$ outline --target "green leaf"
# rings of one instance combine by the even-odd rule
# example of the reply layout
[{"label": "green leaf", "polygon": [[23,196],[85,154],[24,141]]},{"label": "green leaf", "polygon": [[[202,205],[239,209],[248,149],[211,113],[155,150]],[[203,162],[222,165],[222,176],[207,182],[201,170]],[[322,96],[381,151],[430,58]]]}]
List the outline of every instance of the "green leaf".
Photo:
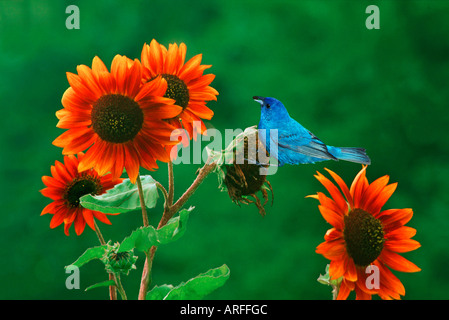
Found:
[{"label": "green leaf", "polygon": [[[137,184],[132,184],[129,179],[124,179],[124,181],[113,188],[108,190],[104,194],[93,196],[90,193],[80,198],[80,204],[85,208],[102,212],[103,213],[122,213],[132,211],[141,208]],[[146,175],[144,176],[140,176],[146,207],[151,208],[155,207],[157,202],[158,194],[156,182],[151,176]]]},{"label": "green leaf", "polygon": [[325,274],[323,275],[320,274],[320,275],[317,280],[319,283],[332,286],[333,287],[339,286],[343,278],[344,277],[341,277],[337,279],[333,280],[333,278],[332,280],[329,274],[329,269],[330,265],[328,264],[327,263],[325,270]]},{"label": "green leaf", "polygon": [[193,211],[193,206],[188,209],[182,209],[179,213],[179,215],[169,220],[165,226],[157,230],[152,226],[142,227],[132,232],[132,234],[123,240],[117,252],[122,252],[131,250],[134,248],[144,252],[148,251],[153,246],[157,246],[161,244],[166,244],[177,240],[184,234],[186,227],[190,211]]},{"label": "green leaf", "polygon": [[[70,265],[80,267],[90,261],[96,259],[100,259],[104,255],[106,247],[106,245],[102,245],[104,246],[99,246],[90,248],[88,249],[73,263]],[[64,267],[67,268],[68,266]]]},{"label": "green leaf", "polygon": [[165,284],[160,286],[155,286],[152,290],[148,292],[146,296],[146,300],[163,300],[166,295],[173,289],[173,285],[169,285]]},{"label": "green leaf", "polygon": [[90,286],[85,289],[85,291],[87,291],[95,288],[107,286],[112,286],[116,285],[114,280],[107,280]]},{"label": "green leaf", "polygon": [[134,248],[145,252],[149,250],[153,245],[158,245],[157,239],[157,235],[156,231],[152,225],[147,227],[142,227],[132,232],[130,236],[124,239],[119,248],[117,252],[122,252],[131,250]]},{"label": "green leaf", "polygon": [[[212,269],[193,278],[184,283],[184,282],[168,291],[162,300],[196,300],[201,299],[223,285],[228,279],[230,275],[230,270],[225,264],[220,267]],[[146,297],[148,299],[160,298],[163,293],[166,292],[170,285],[165,285],[157,288],[153,293],[154,289],[149,292]]]},{"label": "green leaf", "polygon": [[190,212],[195,208],[191,207],[188,209],[182,209],[179,213],[179,215],[169,220],[165,226],[157,230],[157,239],[160,244],[164,244],[175,241],[181,237],[184,233],[186,229],[187,221],[189,217]]}]

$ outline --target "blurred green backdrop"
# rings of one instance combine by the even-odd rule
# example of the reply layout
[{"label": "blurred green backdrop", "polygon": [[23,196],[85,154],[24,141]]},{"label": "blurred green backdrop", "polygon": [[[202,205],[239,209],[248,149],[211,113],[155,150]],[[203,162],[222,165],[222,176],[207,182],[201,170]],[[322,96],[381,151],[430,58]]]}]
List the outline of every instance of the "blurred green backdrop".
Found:
[{"label": "blurred green backdrop", "polygon": [[[408,225],[419,230],[414,238],[422,244],[421,249],[403,255],[423,269],[415,274],[396,273],[406,288],[406,299],[448,299],[449,282],[446,272],[449,262],[448,238],[449,172],[448,112],[449,46],[449,3],[445,1],[263,1],[257,0],[198,1],[105,1],[0,0],[0,54],[1,148],[0,299],[108,299],[106,288],[83,292],[87,286],[106,279],[102,264],[96,260],[81,268],[81,290],[66,290],[64,268],[88,248],[98,243],[95,233],[87,227],[82,236],[64,236],[63,228],[49,229],[50,215],[40,216],[41,209],[50,201],[38,192],[42,188],[41,175],[50,175],[50,164],[62,159],[61,150],[50,143],[64,131],[56,127],[55,111],[61,108],[60,98],[68,86],[65,71],[75,72],[78,64],[90,64],[96,54],[109,66],[115,53],[138,59],[143,44],[155,38],[162,44],[186,42],[188,58],[202,52],[203,62],[214,66],[207,71],[217,76],[212,85],[219,91],[218,101],[207,104],[216,114],[208,124],[220,130],[242,128],[258,124],[260,108],[252,99],[252,95],[273,96],[284,102],[291,115],[327,143],[332,145],[365,147],[373,161],[367,172],[370,181],[387,174],[400,185],[386,208],[412,207],[415,215]],[[177,284],[209,269],[227,263],[232,275],[224,286],[210,295],[209,299],[331,299],[330,288],[316,282],[328,261],[314,252],[329,226],[321,217],[315,200],[303,198],[324,189],[312,175],[326,166],[338,173],[349,183],[360,169],[359,165],[343,162],[328,162],[314,165],[285,166],[269,177],[275,193],[274,207],[267,206],[267,217],[261,218],[255,206],[238,206],[232,203],[226,193],[217,190],[217,176],[211,174],[187,204],[196,206],[183,239],[157,250],[153,271],[153,284]],[[121,240],[141,224],[141,213],[133,212],[111,218],[112,226],[100,225],[106,239]],[[193,182],[198,165],[177,165],[175,169],[176,198]],[[144,257],[140,254],[137,267],[123,282],[129,298],[136,298]],[[380,10],[380,30],[368,30],[365,26],[366,6],[377,3]],[[80,9],[80,30],[67,30],[65,7],[75,3]],[[166,164],[161,164],[160,170],[151,174],[160,182],[167,184]],[[158,224],[162,205],[150,211],[150,223]]]}]

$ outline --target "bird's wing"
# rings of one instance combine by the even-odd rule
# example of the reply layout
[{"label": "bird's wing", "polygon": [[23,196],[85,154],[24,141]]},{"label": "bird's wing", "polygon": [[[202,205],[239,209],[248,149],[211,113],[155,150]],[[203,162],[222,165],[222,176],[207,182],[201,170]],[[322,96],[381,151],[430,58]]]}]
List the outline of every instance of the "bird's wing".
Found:
[{"label": "bird's wing", "polygon": [[328,159],[339,160],[329,152],[326,145],[318,138],[312,133],[306,129],[305,129],[298,132],[292,133],[284,131],[279,133],[278,142],[278,147],[284,148],[312,157],[323,159]]}]

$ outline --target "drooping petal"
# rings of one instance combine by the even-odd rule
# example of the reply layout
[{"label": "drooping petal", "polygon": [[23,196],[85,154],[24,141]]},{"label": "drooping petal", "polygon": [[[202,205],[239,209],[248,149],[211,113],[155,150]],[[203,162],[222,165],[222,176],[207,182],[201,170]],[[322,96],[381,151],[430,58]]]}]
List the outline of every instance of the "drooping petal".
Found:
[{"label": "drooping petal", "polygon": [[359,204],[361,200],[365,190],[368,186],[368,182],[366,178],[366,170],[367,166],[363,166],[362,170],[359,172],[353,181],[350,188],[350,193],[354,202],[351,206],[353,208],[359,208]]},{"label": "drooping petal", "polygon": [[396,252],[401,253],[412,251],[418,249],[421,245],[418,241],[411,239],[407,239],[393,240],[389,239],[389,240],[385,242],[384,247],[385,248],[392,251]]},{"label": "drooping petal", "polygon": [[339,230],[343,230],[344,224],[342,215],[332,210],[327,207],[319,205],[318,207],[324,219],[334,227]]},{"label": "drooping petal", "polygon": [[370,184],[369,185],[366,190],[365,195],[360,201],[359,206],[360,208],[366,210],[364,211],[372,212],[370,209],[370,205],[380,196],[382,191],[386,185],[387,185],[389,180],[389,176],[387,175],[377,179]]},{"label": "drooping petal", "polygon": [[85,221],[89,226],[92,230],[95,230],[94,220],[92,210],[84,209],[80,212],[82,212],[82,216]]},{"label": "drooping petal", "polygon": [[199,104],[195,104],[189,103],[188,110],[199,117],[203,119],[207,119],[208,120],[212,119],[214,112],[210,109],[204,105]]},{"label": "drooping petal", "polygon": [[317,246],[316,251],[317,253],[321,254],[325,257],[330,260],[337,259],[341,259],[346,255],[346,251],[345,247],[344,240],[340,239],[342,240],[338,240],[330,242],[324,242]]},{"label": "drooping petal", "polygon": [[381,221],[384,226],[385,231],[388,232],[392,230],[396,229],[404,225],[411,220],[413,214],[413,210],[408,208],[409,209],[390,209],[382,211],[377,218]]},{"label": "drooping petal", "polygon": [[341,283],[337,297],[337,300],[346,300],[348,297],[350,293],[354,288],[354,286],[353,282],[348,281],[344,279],[343,279],[342,283]]},{"label": "drooping petal", "polygon": [[394,252],[387,249],[384,249],[379,257],[379,261],[380,260],[391,268],[398,271],[405,272],[417,272],[422,270],[418,267],[416,265],[400,255]]},{"label": "drooping petal", "polygon": [[343,215],[347,212],[348,208],[347,203],[338,189],[332,182],[319,172],[317,170],[317,175],[315,175],[315,176],[320,183],[326,188],[338,207],[338,213],[342,215]]},{"label": "drooping petal", "polygon": [[394,183],[387,186],[383,189],[381,193],[373,202],[370,206],[370,212],[374,213],[378,213],[388,200],[394,192],[396,190],[397,184],[398,183]]},{"label": "drooping petal", "polygon": [[83,97],[83,100],[89,103],[93,103],[95,101],[99,98],[99,92],[95,90],[90,90],[90,88],[86,86],[85,82],[82,80],[80,76],[69,72],[67,72],[66,75],[71,88],[75,91],[78,96]]},{"label": "drooping petal", "polygon": [[135,184],[137,177],[139,173],[139,168],[140,164],[139,160],[139,156],[137,152],[132,144],[129,144],[124,146],[125,156],[125,168],[129,177],[131,182]]},{"label": "drooping petal", "polygon": [[339,259],[331,260],[330,264],[329,265],[329,275],[331,278],[331,280],[335,280],[341,277],[345,274],[346,269],[345,268],[345,259],[343,258],[344,259]]},{"label": "drooping petal", "polygon": [[[78,128],[73,128],[63,133],[57,138],[52,142],[52,144],[58,147],[62,147],[64,148],[68,146],[74,139],[80,138],[88,134],[93,130],[87,127],[80,127]],[[78,150],[77,152],[73,152],[76,153],[84,150]],[[69,147],[68,149],[74,149]],[[72,153],[67,153],[70,154]]]},{"label": "drooping petal", "polygon": [[352,281],[353,282],[357,281],[358,277],[356,266],[353,260],[348,257],[348,258],[345,259],[345,268],[346,268],[344,276],[348,281]]},{"label": "drooping petal", "polygon": [[331,170],[330,170],[326,168],[324,169],[329,172],[329,173],[338,185],[345,196],[348,203],[351,204],[353,203],[352,198],[352,197],[346,184],[342,179],[341,177]]},{"label": "drooping petal", "polygon": [[400,227],[395,229],[385,234],[385,238],[389,240],[394,240],[409,239],[416,235],[416,229],[406,226],[402,226]]},{"label": "drooping petal", "polygon": [[389,296],[395,299],[400,299],[400,295],[405,296],[405,289],[402,283],[383,263],[379,262],[375,262],[375,264],[379,269],[380,279],[380,283],[379,290],[381,295]]},{"label": "drooping petal", "polygon": [[85,228],[86,222],[82,213],[82,211],[81,209],[79,213],[77,213],[74,223],[75,228],[75,232],[78,236],[83,232]]}]

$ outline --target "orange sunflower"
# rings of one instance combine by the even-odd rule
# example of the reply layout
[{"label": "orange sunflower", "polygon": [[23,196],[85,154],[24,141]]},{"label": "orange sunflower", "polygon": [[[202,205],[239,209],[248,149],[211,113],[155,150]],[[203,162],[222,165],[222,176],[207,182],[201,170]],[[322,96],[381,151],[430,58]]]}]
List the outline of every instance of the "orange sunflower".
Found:
[{"label": "orange sunflower", "polygon": [[64,233],[69,236],[69,228],[74,223],[75,232],[79,236],[84,230],[86,223],[95,231],[94,217],[105,224],[111,224],[105,214],[98,211],[90,210],[82,207],[79,200],[81,196],[88,194],[99,195],[114,187],[117,184],[123,181],[119,178],[113,181],[111,174],[100,176],[95,170],[91,169],[83,171],[78,171],[79,162],[86,156],[81,152],[76,155],[64,156],[64,164],[55,160],[55,165],[51,167],[51,176],[43,176],[42,180],[46,187],[40,191],[44,196],[54,200],[43,209],[41,215],[49,213],[54,215],[50,223],[50,228],[55,228],[64,222]]},{"label": "orange sunflower", "polygon": [[[389,176],[384,176],[374,181],[370,185],[366,177],[366,167],[365,165],[355,178],[349,189],[345,183],[339,176],[330,170],[326,169],[335,181],[338,187],[319,172],[315,176],[328,191],[331,197],[327,196],[320,192],[315,195],[308,196],[320,201],[319,209],[325,220],[333,226],[325,235],[325,241],[317,247],[316,252],[330,260],[329,275],[333,281],[342,277],[337,299],[346,299],[351,291],[355,290],[357,299],[371,299],[371,295],[378,294],[381,299],[398,299],[405,294],[404,286],[389,268],[403,272],[417,272],[421,270],[414,264],[398,254],[411,251],[420,247],[420,243],[410,238],[416,234],[416,230],[405,225],[412,217],[413,213],[412,209],[394,209],[382,210],[383,206],[395,191],[397,183],[388,184]],[[371,275],[366,268],[371,265],[378,267],[380,277],[378,287],[367,286],[367,277]]]},{"label": "orange sunflower", "polygon": [[112,178],[117,179],[122,174],[124,167],[133,184],[137,178],[140,166],[150,170],[157,168],[156,160],[168,162],[169,158],[168,152],[163,146],[177,144],[169,139],[174,127],[162,120],[171,118],[177,115],[182,111],[181,107],[174,105],[174,100],[163,97],[167,89],[167,81],[159,76],[149,83],[143,84],[141,80],[142,70],[140,62],[136,59],[134,61],[124,56],[116,55],[112,62],[110,73],[99,57],[93,58],[92,69],[84,65],[78,65],[77,70],[78,74],[67,72],[67,76],[70,86],[65,92],[62,98],[63,109],[59,110],[56,115],[59,120],[57,127],[65,129],[70,129],[54,140],[53,144],[59,147],[63,147],[63,154],[74,154],[89,148],[79,165],[79,170],[84,171],[94,167],[100,176],[108,172],[112,172]]},{"label": "orange sunflower", "polygon": [[[168,88],[164,96],[176,100],[175,104],[182,107],[182,112],[169,120],[170,123],[178,128],[183,128],[188,132],[190,137],[196,139],[198,133],[203,134],[206,129],[202,119],[210,120],[213,116],[213,111],[206,107],[206,101],[217,100],[218,91],[209,86],[216,76],[212,74],[203,74],[204,70],[211,67],[211,65],[201,65],[202,54],[198,54],[185,63],[186,50],[186,46],[183,42],[178,46],[176,43],[170,44],[168,49],[153,39],[150,44],[144,44],[141,55],[141,60],[143,69],[142,76],[144,82],[150,82],[158,76],[162,76],[168,82]],[[200,125],[194,126],[195,120]]]}]

